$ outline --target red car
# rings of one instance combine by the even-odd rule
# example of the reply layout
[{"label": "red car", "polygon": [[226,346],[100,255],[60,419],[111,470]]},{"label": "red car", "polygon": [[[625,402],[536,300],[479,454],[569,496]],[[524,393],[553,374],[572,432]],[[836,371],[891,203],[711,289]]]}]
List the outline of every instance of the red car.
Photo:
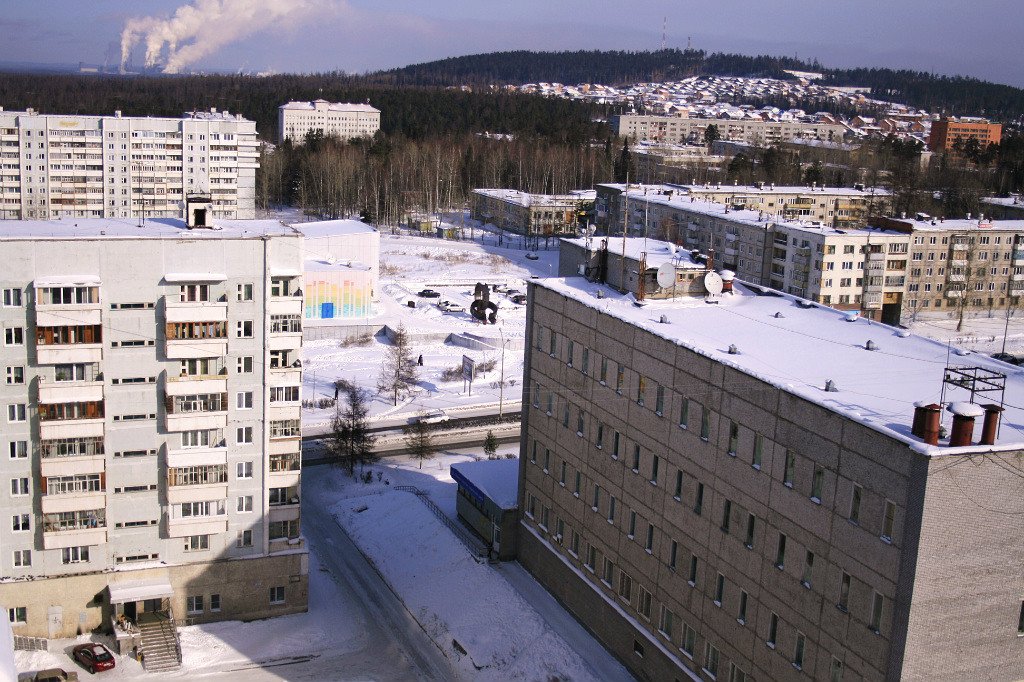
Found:
[{"label": "red car", "polygon": [[75,646],[72,651],[72,655],[74,659],[88,670],[90,674],[94,674],[99,671],[113,669],[115,666],[115,658],[104,645],[97,643],[88,643]]}]

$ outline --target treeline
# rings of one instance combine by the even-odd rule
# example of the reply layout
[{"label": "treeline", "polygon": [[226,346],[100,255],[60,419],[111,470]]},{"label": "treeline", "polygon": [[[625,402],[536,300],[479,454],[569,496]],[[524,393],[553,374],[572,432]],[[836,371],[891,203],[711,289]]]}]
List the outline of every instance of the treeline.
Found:
[{"label": "treeline", "polygon": [[465,205],[473,188],[513,188],[535,193],[563,193],[611,180],[613,165],[611,144],[598,145],[572,145],[540,138],[491,139],[475,134],[443,135],[420,139],[380,133],[373,139],[344,144],[336,139],[310,135],[302,146],[287,142],[262,156],[257,177],[257,197],[260,208],[286,204],[301,207],[309,215],[328,219],[359,216],[368,221],[385,225],[399,224],[412,212],[431,212]]},{"label": "treeline", "polygon": [[676,80],[691,76],[706,75],[790,78],[785,69],[819,72],[825,75],[822,84],[869,87],[873,97],[956,115],[985,115],[1001,121],[1019,121],[1024,114],[1024,89],[960,76],[945,76],[916,71],[879,68],[835,69],[826,68],[816,61],[808,62],[789,57],[761,55],[756,56],[688,50],[668,49],[647,52],[597,51],[554,52],[515,51],[463,56],[408,66],[366,76],[373,81],[401,85],[452,85],[519,84],[540,82],[623,84],[647,81]]},{"label": "treeline", "polygon": [[13,111],[31,107],[42,113],[108,115],[119,109],[127,116],[181,116],[184,111],[217,109],[240,113],[256,122],[260,138],[276,142],[279,105],[291,100],[326,99],[332,101],[369,103],[381,110],[381,128],[385,133],[414,139],[479,132],[510,133],[578,145],[609,134],[604,126],[592,120],[602,114],[598,107],[584,103],[503,92],[475,92],[427,87],[396,87],[370,83],[362,77],[333,74],[256,76],[114,76],[14,74],[0,73],[0,106]]}]

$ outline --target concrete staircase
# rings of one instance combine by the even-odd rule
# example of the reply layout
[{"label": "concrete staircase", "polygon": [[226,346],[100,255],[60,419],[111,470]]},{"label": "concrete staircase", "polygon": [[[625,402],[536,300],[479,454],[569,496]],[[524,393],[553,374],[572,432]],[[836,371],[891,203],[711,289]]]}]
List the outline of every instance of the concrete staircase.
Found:
[{"label": "concrete staircase", "polygon": [[145,613],[138,618],[138,623],[141,644],[140,649],[143,656],[143,664],[146,671],[160,671],[175,670],[181,667],[181,652],[177,632],[171,614],[168,612]]}]

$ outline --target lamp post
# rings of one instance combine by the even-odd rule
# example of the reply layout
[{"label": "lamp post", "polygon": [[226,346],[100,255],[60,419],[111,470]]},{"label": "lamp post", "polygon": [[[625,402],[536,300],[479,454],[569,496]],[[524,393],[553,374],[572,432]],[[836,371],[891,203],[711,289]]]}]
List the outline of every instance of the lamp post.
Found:
[{"label": "lamp post", "polygon": [[499,420],[503,415],[503,403],[504,381],[504,362],[506,343],[503,332],[503,325],[498,329],[501,336],[502,349],[501,351],[500,370],[499,393]]}]

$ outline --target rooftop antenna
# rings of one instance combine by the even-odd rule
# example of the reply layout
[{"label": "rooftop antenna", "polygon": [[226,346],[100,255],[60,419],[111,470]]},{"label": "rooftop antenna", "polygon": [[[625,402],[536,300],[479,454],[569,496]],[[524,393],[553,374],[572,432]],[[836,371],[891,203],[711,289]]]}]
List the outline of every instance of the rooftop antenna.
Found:
[{"label": "rooftop antenna", "polygon": [[665,51],[666,47],[666,35],[667,19],[667,15],[663,19],[663,29],[662,34],[661,45],[660,49]]},{"label": "rooftop antenna", "polygon": [[688,51],[692,49],[692,36],[688,36],[687,39],[687,49]]}]

